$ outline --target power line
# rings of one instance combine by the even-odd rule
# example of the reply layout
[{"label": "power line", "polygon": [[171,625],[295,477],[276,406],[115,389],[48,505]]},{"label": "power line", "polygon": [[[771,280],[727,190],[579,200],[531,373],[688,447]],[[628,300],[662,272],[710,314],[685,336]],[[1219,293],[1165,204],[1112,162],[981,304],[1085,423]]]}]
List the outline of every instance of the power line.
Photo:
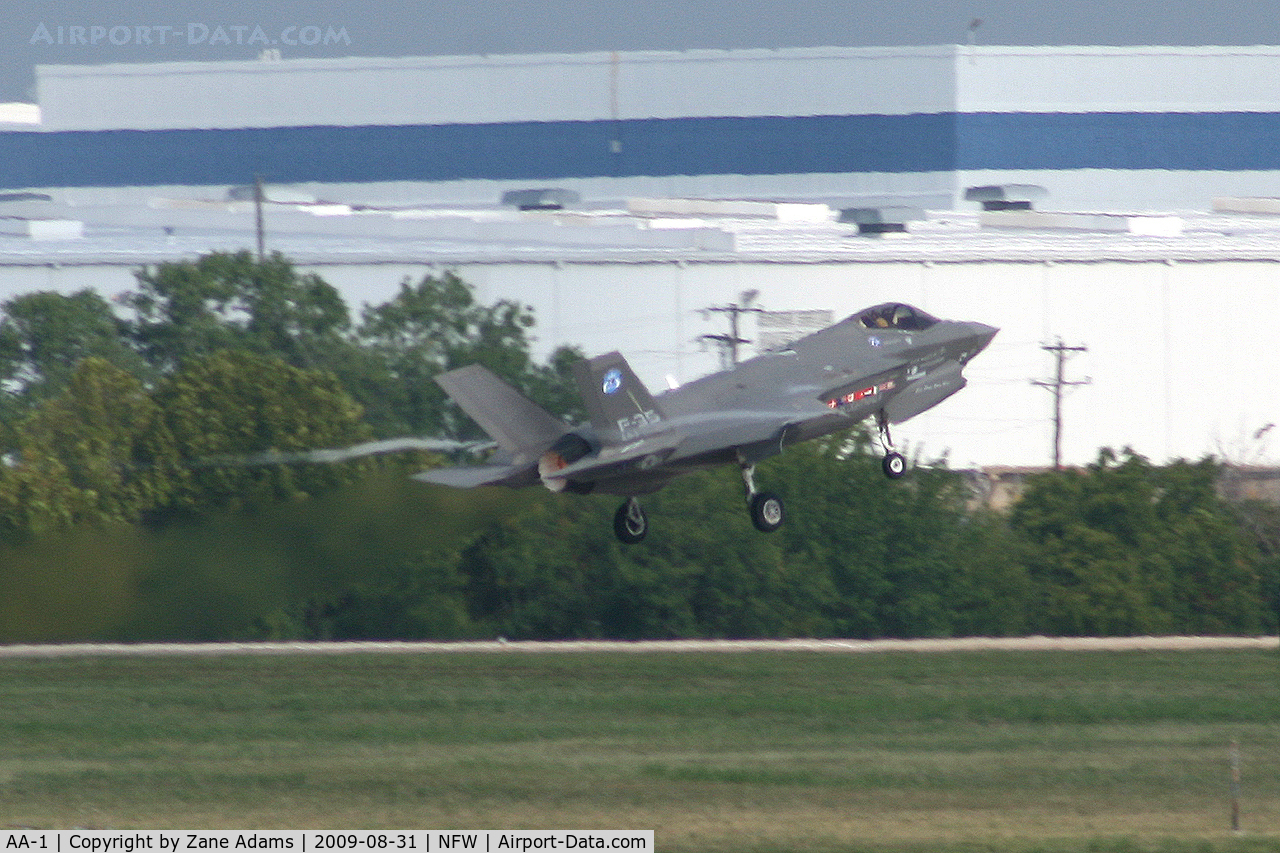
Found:
[{"label": "power line", "polygon": [[1091,380],[1088,376],[1081,380],[1069,381],[1065,380],[1065,363],[1070,354],[1088,352],[1087,346],[1066,346],[1060,337],[1056,344],[1041,345],[1042,350],[1053,353],[1055,358],[1055,369],[1054,378],[1050,380],[1032,380],[1032,384],[1050,390],[1054,399],[1053,466],[1055,470],[1061,469],[1061,450],[1063,426],[1062,405],[1062,397],[1066,389],[1090,384]]},{"label": "power line", "polygon": [[730,326],[730,334],[705,334],[700,336],[699,340],[713,342],[720,348],[723,366],[727,369],[738,364],[738,346],[752,342],[739,336],[739,316],[745,313],[762,313],[764,309],[751,305],[760,293],[756,290],[748,290],[740,294],[740,303],[731,303],[726,306],[714,306],[703,309],[704,317],[709,312],[729,314]]}]

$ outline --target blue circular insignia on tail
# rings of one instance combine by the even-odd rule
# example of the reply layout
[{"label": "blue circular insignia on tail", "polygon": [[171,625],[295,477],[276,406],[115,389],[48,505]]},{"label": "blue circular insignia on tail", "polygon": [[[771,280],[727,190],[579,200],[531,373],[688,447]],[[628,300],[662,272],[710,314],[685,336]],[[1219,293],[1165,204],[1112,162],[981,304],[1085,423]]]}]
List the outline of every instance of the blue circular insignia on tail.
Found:
[{"label": "blue circular insignia on tail", "polygon": [[602,388],[603,394],[610,395],[615,393],[622,387],[622,374],[619,369],[613,368],[606,372],[603,378]]}]

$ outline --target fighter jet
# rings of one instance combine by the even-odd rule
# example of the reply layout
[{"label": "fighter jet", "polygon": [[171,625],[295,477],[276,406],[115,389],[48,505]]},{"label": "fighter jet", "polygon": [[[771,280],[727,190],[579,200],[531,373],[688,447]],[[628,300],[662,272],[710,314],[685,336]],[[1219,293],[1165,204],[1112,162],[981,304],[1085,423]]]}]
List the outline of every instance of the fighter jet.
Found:
[{"label": "fighter jet", "polygon": [[555,492],[614,494],[627,498],[614,515],[614,533],[625,544],[639,543],[649,532],[649,519],[636,497],[656,491],[679,474],[723,464],[736,464],[741,470],[751,522],[759,531],[772,532],[783,524],[785,506],[776,493],[756,489],[755,465],[794,444],[848,429],[874,417],[884,449],[883,471],[894,480],[906,473],[906,459],[894,449],[889,428],[941,403],[966,385],[962,368],[989,344],[998,329],[981,323],[940,320],[908,304],[888,303],[869,308],[789,345],[655,396],[650,393],[617,351],[575,364],[575,379],[590,421],[572,427],[544,410],[479,364],[441,374],[436,381],[494,441],[499,449],[484,465],[430,470],[415,476],[420,480],[457,487],[542,485]]}]

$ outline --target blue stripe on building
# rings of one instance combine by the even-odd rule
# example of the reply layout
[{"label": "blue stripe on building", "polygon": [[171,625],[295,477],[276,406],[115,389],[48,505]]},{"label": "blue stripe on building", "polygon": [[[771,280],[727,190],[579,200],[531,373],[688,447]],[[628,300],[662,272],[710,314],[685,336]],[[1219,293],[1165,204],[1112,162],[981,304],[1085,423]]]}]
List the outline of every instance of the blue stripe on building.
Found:
[{"label": "blue stripe on building", "polygon": [[0,187],[242,184],[258,173],[276,182],[441,181],[467,179],[525,180],[718,174],[755,175],[876,172],[907,173],[971,170],[1107,169],[1280,170],[1280,113],[940,113],[905,115],[719,117],[576,122],[525,122],[469,125],[83,131],[0,133]]},{"label": "blue stripe on building", "polygon": [[562,178],[887,171],[894,172],[947,169],[954,160],[954,115],[909,115],[901,116],[734,117],[578,122],[533,122],[472,125],[335,127],[331,126],[200,130],[19,132],[0,133],[0,186],[119,186],[169,184],[239,184],[259,173],[274,181],[358,182],[481,179],[536,180]]},{"label": "blue stripe on building", "polygon": [[1093,169],[1219,171],[1280,170],[1280,113],[1229,112],[1225,113],[979,113],[957,115],[957,168],[963,170],[1050,170]]}]

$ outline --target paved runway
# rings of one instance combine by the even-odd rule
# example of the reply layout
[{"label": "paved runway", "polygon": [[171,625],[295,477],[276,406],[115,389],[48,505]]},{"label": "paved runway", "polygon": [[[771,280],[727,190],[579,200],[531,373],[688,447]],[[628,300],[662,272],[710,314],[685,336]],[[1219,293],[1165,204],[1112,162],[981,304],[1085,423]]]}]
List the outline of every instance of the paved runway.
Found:
[{"label": "paved runway", "polygon": [[108,656],[346,655],[353,654],[550,653],[602,653],[771,652],[876,653],[901,652],[932,653],[967,651],[1152,651],[1242,649],[1280,649],[1278,637],[1190,637],[1056,638],[1038,637],[889,640],[809,639],[767,640],[547,641],[372,642],[141,643],[137,644],[93,643],[0,645],[0,658],[44,658]]}]

